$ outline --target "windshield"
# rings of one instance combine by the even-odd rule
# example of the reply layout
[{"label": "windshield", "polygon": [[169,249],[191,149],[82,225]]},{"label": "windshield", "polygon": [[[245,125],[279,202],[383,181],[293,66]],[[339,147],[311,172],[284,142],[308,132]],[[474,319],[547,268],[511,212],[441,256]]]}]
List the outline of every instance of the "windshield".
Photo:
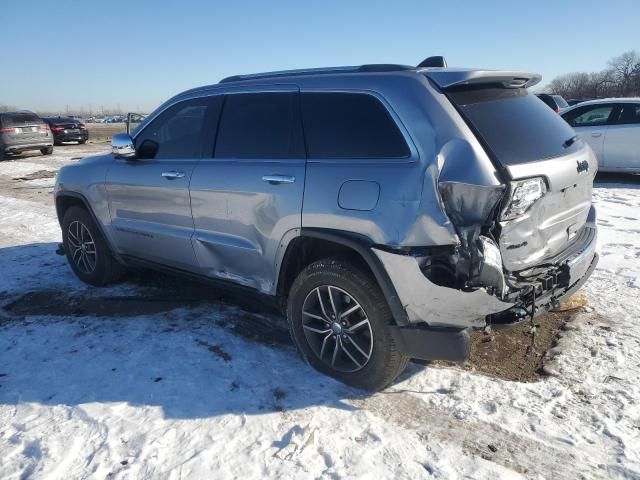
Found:
[{"label": "windshield", "polygon": [[480,139],[500,163],[508,166],[565,155],[582,148],[582,141],[567,142],[576,135],[574,130],[557,114],[524,88],[512,89],[493,86],[463,87],[448,91],[448,96]]}]

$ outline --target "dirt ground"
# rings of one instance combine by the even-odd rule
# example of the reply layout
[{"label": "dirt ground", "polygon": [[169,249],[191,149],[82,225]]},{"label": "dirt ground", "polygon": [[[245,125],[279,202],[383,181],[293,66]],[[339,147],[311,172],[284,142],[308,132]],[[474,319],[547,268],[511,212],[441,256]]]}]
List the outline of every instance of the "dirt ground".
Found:
[{"label": "dirt ground", "polygon": [[105,143],[109,142],[114,134],[124,132],[126,131],[126,124],[122,123],[103,124],[97,123],[88,123],[86,126],[89,132],[90,141],[96,143]]}]

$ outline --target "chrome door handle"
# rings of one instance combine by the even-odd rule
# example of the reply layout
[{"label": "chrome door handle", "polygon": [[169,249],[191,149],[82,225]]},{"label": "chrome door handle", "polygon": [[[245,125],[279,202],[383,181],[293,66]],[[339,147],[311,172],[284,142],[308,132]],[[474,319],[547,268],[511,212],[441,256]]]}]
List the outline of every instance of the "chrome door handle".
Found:
[{"label": "chrome door handle", "polygon": [[162,172],[162,177],[163,177],[170,180],[181,178],[185,177],[185,172],[175,171],[169,171],[167,172]]},{"label": "chrome door handle", "polygon": [[590,135],[593,137],[599,137],[603,134],[600,132],[594,132]]},{"label": "chrome door handle", "polygon": [[290,184],[295,182],[295,177],[286,175],[279,175],[264,175],[262,178],[263,181],[269,183],[273,185],[282,184]]}]

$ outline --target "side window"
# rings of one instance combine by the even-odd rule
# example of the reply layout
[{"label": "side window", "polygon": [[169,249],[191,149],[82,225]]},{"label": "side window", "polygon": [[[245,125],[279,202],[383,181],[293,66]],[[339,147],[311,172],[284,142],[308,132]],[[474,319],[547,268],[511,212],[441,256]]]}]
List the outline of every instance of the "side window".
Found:
[{"label": "side window", "polygon": [[[151,122],[136,138],[136,148],[139,159],[184,159],[201,158],[206,122],[211,116],[208,108],[213,103],[210,98],[206,97],[183,101],[167,109]],[[208,136],[212,137],[216,134],[214,129]]]},{"label": "side window", "polygon": [[405,158],[410,155],[410,151],[398,127],[383,104],[372,95],[356,93],[318,92],[301,94],[303,122],[307,144],[308,157],[318,159],[365,159],[388,158]]},{"label": "side window", "polygon": [[580,107],[567,113],[562,117],[573,127],[598,126],[607,124],[615,106],[614,104],[596,104]]},{"label": "side window", "polygon": [[633,104],[632,102],[627,104],[622,104],[621,107],[622,107],[618,121],[615,123],[622,124],[640,124],[640,103]]},{"label": "side window", "polygon": [[256,93],[227,94],[219,126],[215,149],[215,157],[220,158],[243,159],[281,159],[305,157],[300,121],[298,113],[298,94],[288,92]]}]

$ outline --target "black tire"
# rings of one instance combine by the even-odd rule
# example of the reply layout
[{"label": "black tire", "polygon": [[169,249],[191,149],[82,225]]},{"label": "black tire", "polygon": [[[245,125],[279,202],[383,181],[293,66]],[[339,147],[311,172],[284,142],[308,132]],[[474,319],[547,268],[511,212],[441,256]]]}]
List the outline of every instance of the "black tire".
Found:
[{"label": "black tire", "polygon": [[[108,245],[90,214],[85,208],[78,206],[72,206],[65,212],[62,223],[63,241],[67,258],[73,271],[83,282],[96,286],[102,286],[115,282],[123,277],[126,272],[125,267],[118,262],[113,256]],[[78,249],[79,243],[84,243],[85,248]],[[86,259],[80,260],[84,253]],[[92,241],[93,247],[88,243]],[[82,228],[86,228],[87,234]]]},{"label": "black tire", "polygon": [[43,155],[51,155],[53,152],[53,146],[51,146],[43,148],[40,150]]},{"label": "black tire", "polygon": [[80,140],[79,143],[81,145],[85,144],[86,142],[86,140]]},{"label": "black tire", "polygon": [[[290,290],[287,305],[287,316],[292,339],[307,362],[316,369],[348,385],[365,390],[376,391],[387,387],[407,366],[410,359],[398,350],[390,331],[389,326],[393,324],[393,318],[387,303],[377,284],[370,276],[351,264],[337,259],[326,259],[315,262],[304,269],[295,280]],[[346,302],[342,311],[348,311],[350,306],[362,308],[349,315],[360,315],[354,319],[348,320],[342,328],[326,321],[328,317],[336,314],[322,315],[323,319],[302,312],[304,308],[310,308],[314,294],[322,298],[324,288],[329,296],[329,286],[334,295],[342,296]],[[352,322],[351,326],[363,323],[363,319],[367,319],[370,326],[360,327],[360,339],[350,338],[356,333],[349,333],[348,322]],[[360,368],[355,371],[348,371],[337,367],[341,360],[343,365],[350,363],[344,345],[349,346],[352,368]],[[318,332],[322,339],[315,342],[313,335],[317,333],[312,330],[318,325],[332,330],[329,334]],[[357,354],[354,343],[359,346],[359,352],[369,349],[369,357]],[[331,352],[330,359],[325,352],[325,342],[329,345]],[[314,311],[318,313],[318,306],[324,312],[321,300]],[[339,343],[338,336],[344,338],[344,343]],[[334,361],[336,365],[332,367],[330,360]],[[339,329],[340,335],[336,334],[335,329]],[[332,353],[337,349],[338,353]],[[319,322],[314,324],[308,322]]]}]

